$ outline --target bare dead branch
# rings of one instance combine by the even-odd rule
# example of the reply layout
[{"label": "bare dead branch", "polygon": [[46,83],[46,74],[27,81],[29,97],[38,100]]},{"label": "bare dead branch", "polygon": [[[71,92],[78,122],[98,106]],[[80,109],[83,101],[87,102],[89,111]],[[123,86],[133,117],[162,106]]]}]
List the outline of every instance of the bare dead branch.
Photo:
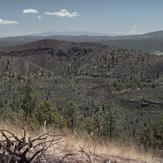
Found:
[{"label": "bare dead branch", "polygon": [[[0,159],[4,162],[13,163],[11,162],[24,163],[28,163],[32,162],[35,158],[40,156],[43,153],[49,148],[57,143],[62,138],[55,138],[51,135],[47,133],[44,134],[32,139],[33,138],[27,138],[25,129],[23,129],[23,134],[22,138],[20,138],[15,135],[11,132],[7,130],[0,130],[1,135],[3,136],[4,140],[0,141]],[[2,159],[1,157],[2,155]],[[3,161],[4,160],[6,161]]]},{"label": "bare dead branch", "polygon": [[60,161],[59,162],[59,163],[63,163],[63,162],[67,157],[72,156],[75,154],[69,153],[65,155],[64,155]]},{"label": "bare dead branch", "polygon": [[90,156],[87,152],[86,153],[82,147],[79,148],[82,149],[78,152],[82,152],[80,153],[85,154],[88,159],[88,162],[91,163],[92,163],[92,161]]}]

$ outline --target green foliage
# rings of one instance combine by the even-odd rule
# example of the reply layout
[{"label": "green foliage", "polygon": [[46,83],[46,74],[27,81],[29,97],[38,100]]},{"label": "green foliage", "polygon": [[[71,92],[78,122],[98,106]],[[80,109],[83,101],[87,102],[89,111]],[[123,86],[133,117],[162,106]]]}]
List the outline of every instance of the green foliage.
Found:
[{"label": "green foliage", "polygon": [[35,91],[33,90],[29,83],[24,87],[23,92],[23,96],[20,102],[20,107],[24,112],[24,114],[25,112],[24,117],[26,121],[28,116],[32,116],[32,114],[35,110],[37,107],[38,98]]},{"label": "green foliage", "polygon": [[118,136],[118,124],[119,120],[120,120],[118,111],[114,105],[110,104],[105,104],[107,105],[98,106],[94,106],[96,107],[96,111],[92,116],[85,118],[84,122],[85,124],[85,129],[89,132],[87,133],[92,134],[96,136],[101,137],[105,139],[108,139],[108,137],[111,142],[112,140],[112,138]]},{"label": "green foliage", "polygon": [[[87,133],[88,131],[88,134],[93,134],[93,133],[95,130],[94,122],[94,118],[91,116],[87,116],[89,117],[84,117],[83,120],[83,124],[82,122],[83,126],[83,131],[84,129]],[[96,134],[96,133],[95,132],[95,134]]]},{"label": "green foliage", "polygon": [[59,127],[59,128],[63,127],[63,120],[61,116],[57,111],[57,109],[56,105],[54,105],[50,102],[46,100],[47,101],[42,102],[38,108],[35,112],[36,117],[40,125],[43,125],[46,120],[47,125],[55,125],[55,127]]},{"label": "green foliage", "polygon": [[102,136],[104,138],[109,138],[110,140],[110,142],[115,135],[116,137],[117,123],[118,119],[119,121],[118,117],[118,113],[116,109],[112,104],[105,104],[107,105],[103,105],[98,111],[95,115],[95,126],[96,124],[98,129],[99,127],[99,132],[100,136]]},{"label": "green foliage", "polygon": [[152,123],[147,126],[142,133],[141,137],[141,141],[144,145],[146,147],[151,147],[157,149],[155,148],[162,149],[163,149],[163,117],[160,118],[160,119],[155,122]]},{"label": "green foliage", "polygon": [[68,101],[65,106],[64,117],[68,128],[73,132],[76,130],[79,125],[80,117],[79,107],[77,103],[75,101],[71,100],[72,101]]}]

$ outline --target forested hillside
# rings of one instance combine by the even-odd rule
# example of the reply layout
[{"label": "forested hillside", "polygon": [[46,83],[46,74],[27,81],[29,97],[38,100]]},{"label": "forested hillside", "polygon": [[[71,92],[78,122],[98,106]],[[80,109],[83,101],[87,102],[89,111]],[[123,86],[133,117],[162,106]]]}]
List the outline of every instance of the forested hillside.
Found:
[{"label": "forested hillside", "polygon": [[[160,132],[162,130],[163,102],[163,57],[139,51],[129,50],[117,48],[113,48],[109,46],[96,43],[80,43],[52,40],[40,40],[40,41],[1,50],[0,55],[0,68],[1,72],[0,79],[0,93],[1,119],[12,121],[13,123],[26,122],[33,129],[43,125],[46,121],[47,126],[53,126],[60,129],[67,128],[74,132],[83,131],[96,136],[108,139],[111,141],[116,140],[130,140],[138,144],[142,143],[146,146],[152,146],[159,149],[162,148],[162,142]],[[151,139],[150,133],[154,134]]]}]

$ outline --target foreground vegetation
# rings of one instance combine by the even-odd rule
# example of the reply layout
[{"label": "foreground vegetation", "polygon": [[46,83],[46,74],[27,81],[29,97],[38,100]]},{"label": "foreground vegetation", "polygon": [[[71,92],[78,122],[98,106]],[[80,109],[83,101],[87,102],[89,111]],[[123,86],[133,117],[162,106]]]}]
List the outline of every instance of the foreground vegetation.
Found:
[{"label": "foreground vegetation", "polygon": [[[42,128],[38,130],[33,131],[27,126],[23,126],[26,131],[25,135],[23,130],[20,126],[12,125],[11,123],[7,123],[1,122],[0,129],[1,135],[0,133],[0,140],[4,140],[4,136],[2,133],[8,136],[11,141],[16,142],[20,139],[23,144],[23,141],[28,141],[30,137],[30,141],[36,141],[36,143],[32,144],[28,150],[25,158],[29,161],[31,160],[39,162],[43,161],[50,162],[69,162],[73,163],[80,162],[99,163],[99,162],[103,163],[108,161],[117,163],[157,163],[161,162],[161,159],[153,155],[151,150],[146,151],[142,148],[136,146],[132,144],[128,144],[107,141],[103,141],[96,138],[91,137],[86,134],[78,135],[80,134],[73,134],[65,130],[61,132],[56,130],[53,128],[47,128],[46,131]],[[10,160],[18,159],[21,157],[12,157],[16,154],[5,152],[10,155]],[[28,147],[28,143],[26,143],[21,151],[25,151]],[[22,146],[19,142],[16,146]],[[12,145],[8,147],[12,149]],[[36,146],[38,148],[32,148]],[[0,156],[1,159],[1,154]],[[0,152],[1,153],[1,149]]]}]

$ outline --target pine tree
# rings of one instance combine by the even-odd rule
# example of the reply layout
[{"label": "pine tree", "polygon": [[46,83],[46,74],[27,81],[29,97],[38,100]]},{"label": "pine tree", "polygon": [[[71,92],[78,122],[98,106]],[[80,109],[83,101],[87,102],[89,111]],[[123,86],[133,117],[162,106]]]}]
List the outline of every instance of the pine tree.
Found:
[{"label": "pine tree", "polygon": [[153,149],[163,149],[163,117],[161,117],[161,118],[154,122],[152,122],[148,124],[147,125],[141,135],[141,139],[142,145],[143,143],[146,148],[151,147]]},{"label": "pine tree", "polygon": [[65,120],[67,124],[67,127],[73,132],[76,130],[79,124],[80,116],[79,110],[79,106],[78,105],[75,101],[71,100],[70,102],[69,100],[65,106],[65,109],[64,114]]},{"label": "pine tree", "polygon": [[46,120],[46,124],[49,125],[55,125],[55,127],[59,127],[59,128],[63,127],[63,121],[61,115],[58,113],[56,105],[53,105],[50,101],[46,100],[42,102],[36,111],[36,113],[35,114],[38,121],[40,125],[43,125]]},{"label": "pine tree", "polygon": [[38,99],[36,93],[32,88],[30,82],[28,81],[26,86],[23,89],[23,97],[21,99],[20,103],[20,107],[24,112],[24,116],[26,121],[27,119],[27,117],[32,117],[32,113],[34,112],[37,107],[37,103]]},{"label": "pine tree", "polygon": [[118,129],[117,124],[120,119],[119,119],[117,110],[116,110],[115,106],[114,106],[111,104],[105,104],[107,105],[98,106],[98,108],[94,116],[94,129],[96,132],[98,136],[102,137],[107,139],[108,137],[111,142],[113,140],[111,139],[115,136],[117,136]]}]

